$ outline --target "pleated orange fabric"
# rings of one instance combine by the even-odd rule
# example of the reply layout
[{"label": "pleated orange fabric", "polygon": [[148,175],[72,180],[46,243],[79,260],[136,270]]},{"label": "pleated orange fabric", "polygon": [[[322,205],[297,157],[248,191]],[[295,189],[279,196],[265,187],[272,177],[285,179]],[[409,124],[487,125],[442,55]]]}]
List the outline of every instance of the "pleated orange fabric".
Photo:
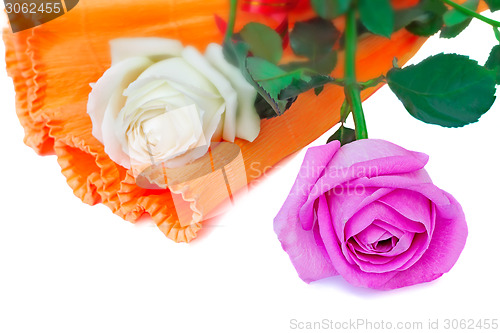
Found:
[{"label": "pleated orange fabric", "polygon": [[[84,0],[68,13],[52,21],[37,27],[13,34],[6,29],[4,33],[7,69],[15,84],[17,113],[25,132],[25,143],[40,154],[56,154],[64,176],[77,197],[89,205],[101,203],[107,206],[116,214],[133,223],[144,214],[149,214],[165,236],[177,242],[190,242],[202,227],[202,223],[218,205],[228,200],[228,189],[217,172],[182,184],[173,185],[163,190],[148,190],[137,185],[133,173],[114,163],[105,153],[102,144],[92,136],[92,124],[86,112],[87,99],[91,89],[89,84],[97,81],[110,65],[109,40],[121,37],[147,37],[152,36],[179,39],[186,45],[192,45],[203,51],[209,42],[222,42],[222,35],[214,21],[214,14],[227,18],[229,7],[229,0],[107,0]],[[235,141],[242,153],[227,167],[237,170],[246,170],[246,180],[231,181],[231,192],[235,192],[262,174],[264,170],[310,143],[339,121],[339,109],[343,100],[342,88],[329,86],[318,98],[312,93],[303,94],[284,116],[262,122],[262,129],[258,138],[252,143],[242,140]],[[391,68],[394,57],[403,65],[419,48],[426,39],[413,36],[404,30],[395,34],[391,40],[380,37],[368,37],[361,41],[357,62],[360,80],[366,80],[384,73]],[[250,21],[257,21],[271,25],[276,24],[271,19],[254,14],[239,13],[237,30]],[[291,12],[291,22],[311,17],[311,10]],[[375,88],[363,92],[364,99],[374,92]],[[342,70],[340,65],[334,74],[341,75]]]}]

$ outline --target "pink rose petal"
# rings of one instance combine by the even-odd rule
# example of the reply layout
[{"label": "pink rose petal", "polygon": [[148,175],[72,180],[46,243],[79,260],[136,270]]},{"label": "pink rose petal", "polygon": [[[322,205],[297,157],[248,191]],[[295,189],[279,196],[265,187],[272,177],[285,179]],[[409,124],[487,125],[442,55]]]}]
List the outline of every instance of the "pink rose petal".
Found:
[{"label": "pink rose petal", "polygon": [[303,229],[298,217],[298,211],[300,206],[306,201],[310,189],[315,183],[334,154],[335,154],[341,145],[337,142],[332,142],[331,144],[316,148],[309,149],[307,153],[298,178],[293,186],[291,193],[280,211],[274,221],[274,229],[278,236],[283,248],[288,254],[299,275],[304,281],[309,282],[338,274],[329,261],[326,252],[323,247],[318,247],[314,234]]}]

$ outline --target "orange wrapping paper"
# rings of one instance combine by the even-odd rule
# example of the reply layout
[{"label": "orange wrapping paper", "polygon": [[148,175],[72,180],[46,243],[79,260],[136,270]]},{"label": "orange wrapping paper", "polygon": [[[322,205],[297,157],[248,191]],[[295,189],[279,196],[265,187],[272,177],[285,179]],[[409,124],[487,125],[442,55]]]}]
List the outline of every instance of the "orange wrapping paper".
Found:
[{"label": "orange wrapping paper", "polygon": [[[56,154],[64,176],[77,197],[89,205],[104,204],[116,214],[133,223],[144,214],[149,214],[164,234],[176,242],[188,242],[194,238],[202,226],[201,222],[218,206],[228,199],[227,189],[218,172],[181,184],[173,185],[165,190],[148,190],[138,186],[132,173],[111,161],[105,153],[102,145],[92,135],[92,124],[86,112],[87,97],[91,90],[89,83],[96,82],[110,65],[109,40],[121,37],[143,37],[152,36],[179,39],[186,45],[192,45],[203,51],[209,42],[222,42],[222,36],[215,23],[214,14],[227,18],[230,2],[226,0],[197,1],[193,0],[123,0],[117,1],[83,0],[71,11],[59,18],[40,26],[14,34],[5,29],[4,35],[7,69],[15,84],[17,113],[25,132],[25,143],[41,154]],[[343,101],[343,90],[329,85],[318,98],[312,93],[303,94],[284,116],[262,121],[261,135],[252,143],[237,139],[242,154],[228,166],[236,170],[247,170],[247,179],[230,180],[232,193],[243,187],[266,169],[310,143],[339,121],[339,109]],[[413,56],[425,40],[400,30],[391,40],[373,36],[361,40],[357,60],[359,80],[366,80],[379,76],[391,68],[394,57],[398,58],[401,65]],[[238,13],[237,30],[250,21],[257,21],[272,25],[277,24],[269,19],[255,14]],[[291,12],[291,23],[311,17],[311,11]],[[334,76],[342,75],[342,53]],[[374,92],[375,88],[363,92],[364,99]]]}]

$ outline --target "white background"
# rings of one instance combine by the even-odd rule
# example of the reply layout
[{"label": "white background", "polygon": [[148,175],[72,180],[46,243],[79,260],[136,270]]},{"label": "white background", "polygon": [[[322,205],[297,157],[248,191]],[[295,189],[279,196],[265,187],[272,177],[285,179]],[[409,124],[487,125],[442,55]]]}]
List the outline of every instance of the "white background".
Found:
[{"label": "white background", "polygon": [[[438,186],[453,194],[464,207],[469,225],[469,236],[465,250],[453,270],[435,282],[388,292],[381,292],[351,287],[339,277],[308,285],[301,281],[273,232],[272,221],[285,199],[298,171],[305,150],[259,181],[245,198],[215,224],[205,229],[198,239],[189,244],[175,244],[148,222],[136,225],[123,221],[104,206],[89,207],[74,196],[66,183],[54,156],[40,157],[23,144],[23,131],[15,114],[13,86],[4,69],[4,45],[0,42],[0,116],[0,176],[0,332],[293,332],[290,325],[292,318],[303,322],[327,319],[341,322],[360,318],[375,322],[422,321],[426,328],[429,319],[439,319],[442,332],[445,319],[500,319],[499,254],[500,218],[498,212],[500,206],[499,149],[500,101],[478,123],[459,129],[445,129],[421,123],[410,116],[386,86],[364,104],[371,138],[384,138],[408,149],[425,152],[431,156],[427,169]],[[483,64],[496,41],[488,25],[476,21],[464,34],[452,41],[432,38],[415,57],[414,62],[439,52],[456,52],[469,55]],[[330,133],[316,140],[313,145],[323,144]]]}]

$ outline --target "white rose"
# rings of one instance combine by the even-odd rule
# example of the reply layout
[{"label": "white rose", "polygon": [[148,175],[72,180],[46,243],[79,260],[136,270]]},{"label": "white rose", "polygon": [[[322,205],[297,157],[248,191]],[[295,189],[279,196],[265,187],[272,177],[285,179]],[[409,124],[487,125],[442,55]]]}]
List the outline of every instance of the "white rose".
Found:
[{"label": "white rose", "polygon": [[205,154],[211,141],[224,141],[234,142],[236,137],[251,141],[256,138],[260,130],[260,120],[254,106],[256,91],[244,78],[238,69],[227,62],[224,58],[221,45],[211,43],[203,56],[193,47],[183,47],[179,41],[159,38],[130,38],[111,41],[112,65],[94,85],[88,101],[88,112],[93,124],[93,135],[105,146],[105,151],[112,160],[126,168],[130,168],[135,164],[147,164],[163,162],[170,168],[178,167],[197,159]]}]

